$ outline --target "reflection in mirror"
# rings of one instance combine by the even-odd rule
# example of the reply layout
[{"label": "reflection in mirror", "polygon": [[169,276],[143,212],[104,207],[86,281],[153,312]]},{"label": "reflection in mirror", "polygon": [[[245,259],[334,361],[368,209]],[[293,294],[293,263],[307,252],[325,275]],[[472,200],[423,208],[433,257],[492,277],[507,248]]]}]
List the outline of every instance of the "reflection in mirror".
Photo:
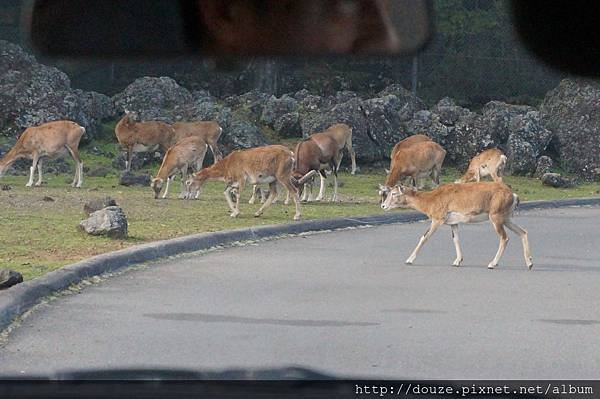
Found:
[{"label": "reflection in mirror", "polygon": [[166,2],[155,0],[104,0],[98,3],[85,0],[31,0],[25,18],[32,46],[44,55],[72,56],[121,57],[144,56],[168,56],[194,53],[207,56],[240,56],[270,55],[285,56],[356,54],[406,55],[418,51],[430,37],[431,8],[428,0],[183,0]]}]

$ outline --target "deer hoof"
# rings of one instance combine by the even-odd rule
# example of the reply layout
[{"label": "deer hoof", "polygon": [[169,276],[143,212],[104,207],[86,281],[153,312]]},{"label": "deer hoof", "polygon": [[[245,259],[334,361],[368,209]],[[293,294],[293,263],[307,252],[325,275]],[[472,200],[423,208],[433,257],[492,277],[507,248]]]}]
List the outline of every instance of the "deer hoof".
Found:
[{"label": "deer hoof", "polygon": [[527,265],[529,270],[531,270],[533,267],[533,263],[531,262]]},{"label": "deer hoof", "polygon": [[489,263],[491,264],[488,264],[487,268],[490,269],[494,269],[496,265],[493,264],[493,263]]},{"label": "deer hoof", "polygon": [[297,221],[301,219],[301,216],[299,215],[295,215],[293,219],[293,220]]},{"label": "deer hoof", "polygon": [[457,259],[453,262],[453,266],[457,267],[461,266],[461,265],[463,261],[463,259]]},{"label": "deer hoof", "polygon": [[261,213],[257,212],[254,214],[254,217],[260,217],[261,215]]},{"label": "deer hoof", "polygon": [[230,217],[235,218],[239,215],[239,212],[232,212],[230,215]]}]

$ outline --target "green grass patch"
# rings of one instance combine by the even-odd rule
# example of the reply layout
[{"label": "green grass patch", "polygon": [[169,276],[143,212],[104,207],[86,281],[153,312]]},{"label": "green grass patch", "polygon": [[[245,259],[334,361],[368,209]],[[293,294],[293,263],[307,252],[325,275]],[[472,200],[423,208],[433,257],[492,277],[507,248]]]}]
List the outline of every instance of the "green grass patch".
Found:
[{"label": "green grass patch", "polygon": [[[275,204],[259,219],[252,216],[261,204],[248,205],[247,201],[251,194],[250,186],[244,191],[240,217],[231,219],[223,194],[224,184],[219,182],[208,183],[199,201],[185,201],[177,199],[181,184],[177,180],[170,198],[165,200],[154,200],[150,187],[129,188],[118,185],[116,175],[103,178],[84,177],[84,189],[74,189],[69,186],[73,175],[46,175],[45,186],[29,189],[24,187],[27,176],[5,176],[0,183],[13,186],[10,191],[0,191],[0,267],[13,269],[23,273],[26,279],[34,278],[73,262],[95,255],[150,241],[168,239],[190,234],[280,223],[293,223],[294,206],[282,204],[286,193],[281,193],[279,202]],[[378,214],[382,212],[377,201],[377,187],[384,179],[383,170],[379,173],[370,171],[352,176],[347,173],[340,173],[341,186],[339,190],[342,203],[323,203],[302,204],[303,220]],[[83,207],[86,200],[111,195],[124,210],[129,220],[129,238],[125,240],[114,240],[86,235],[78,229],[78,222],[85,218]],[[520,195],[522,200],[574,198],[594,196],[599,184],[586,184],[570,189],[557,189],[543,186],[538,179],[508,176],[505,181]],[[454,169],[445,169],[443,182],[453,181],[458,175]],[[94,157],[88,154],[85,159],[95,162]],[[54,201],[43,200],[48,196]],[[326,193],[331,196],[331,187]]]}]

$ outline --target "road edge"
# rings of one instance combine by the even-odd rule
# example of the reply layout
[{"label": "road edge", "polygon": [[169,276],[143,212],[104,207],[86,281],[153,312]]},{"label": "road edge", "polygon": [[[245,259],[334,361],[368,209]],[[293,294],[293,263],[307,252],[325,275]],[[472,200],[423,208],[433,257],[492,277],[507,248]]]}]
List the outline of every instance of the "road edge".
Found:
[{"label": "road edge", "polygon": [[[0,291],[0,332],[7,328],[20,316],[37,304],[44,298],[56,292],[61,291],[88,278],[150,261],[155,261],[176,255],[204,250],[223,245],[228,245],[236,242],[269,238],[285,235],[324,231],[330,231],[359,226],[377,226],[390,224],[408,223],[426,219],[424,215],[411,211],[367,216],[305,221],[287,224],[262,226],[226,231],[203,233],[143,244],[120,250],[103,254],[69,265],[40,277],[14,286],[6,290]],[[540,209],[579,206],[600,205],[600,197],[589,197],[591,198],[524,202],[520,204],[518,210]]]}]

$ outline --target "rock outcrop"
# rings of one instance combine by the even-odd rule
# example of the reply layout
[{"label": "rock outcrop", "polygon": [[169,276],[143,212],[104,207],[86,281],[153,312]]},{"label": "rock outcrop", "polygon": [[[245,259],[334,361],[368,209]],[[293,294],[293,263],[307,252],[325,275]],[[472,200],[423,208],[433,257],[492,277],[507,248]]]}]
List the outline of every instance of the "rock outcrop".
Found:
[{"label": "rock outcrop", "polygon": [[101,121],[114,116],[115,110],[109,97],[95,92],[86,92],[76,89],[72,89],[69,77],[58,69],[38,63],[34,57],[15,44],[0,40],[0,108],[3,112],[0,118],[0,133],[14,139],[20,135],[25,128],[60,119],[67,119],[75,121],[86,128],[85,142],[99,133]]},{"label": "rock outcrop", "polygon": [[586,179],[595,180],[600,180],[600,83],[582,80],[563,79],[556,88],[548,92],[540,107],[540,114],[545,126],[553,133],[552,142],[559,154],[561,165],[565,169]]}]

